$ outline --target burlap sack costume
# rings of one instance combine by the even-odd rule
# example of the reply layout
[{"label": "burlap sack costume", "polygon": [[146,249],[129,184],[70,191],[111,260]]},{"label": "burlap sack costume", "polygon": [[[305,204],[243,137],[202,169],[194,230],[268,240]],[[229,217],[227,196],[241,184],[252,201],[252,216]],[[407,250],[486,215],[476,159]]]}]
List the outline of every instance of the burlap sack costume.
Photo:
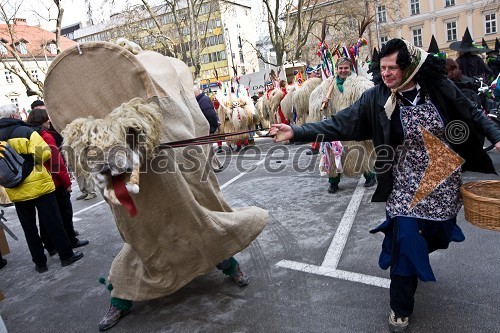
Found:
[{"label": "burlap sack costume", "polygon": [[[159,297],[173,293],[196,277],[207,273],[219,263],[247,247],[265,227],[268,217],[267,211],[256,207],[231,209],[222,197],[218,183],[207,161],[208,149],[206,145],[190,149],[191,156],[182,153],[186,148],[161,149],[153,159],[150,152],[141,158],[140,192],[131,196],[138,212],[133,218],[123,206],[108,201],[119,232],[125,244],[114,260],[109,275],[109,280],[114,286],[110,296],[130,300],[145,300]],[[151,141],[170,142],[208,135],[209,126],[196,101],[193,91],[193,81],[188,67],[180,60],[163,56],[152,51],[140,51],[136,55],[122,47],[106,42],[92,42],[62,52],[51,64],[45,82],[45,97],[48,112],[56,129],[66,134],[65,143],[76,150],[80,149],[81,141],[86,140],[86,145],[97,145],[106,151],[110,148],[94,139],[100,135],[101,140],[113,135],[121,125],[120,114],[126,107],[130,110],[150,109],[153,120],[157,109],[161,122],[158,126],[140,115],[123,118],[123,124],[134,123],[126,131],[143,134]],[[115,119],[110,126],[100,125],[100,131],[91,132],[94,124],[106,118],[114,109]],[[81,159],[67,161],[78,170]],[[159,171],[157,160],[167,163],[168,167]],[[196,168],[189,162],[194,160],[202,162]],[[125,138],[117,137],[122,143],[126,145]],[[160,128],[157,138],[154,130]],[[84,121],[75,119],[90,117]],[[190,169],[181,171],[181,167]]]}]

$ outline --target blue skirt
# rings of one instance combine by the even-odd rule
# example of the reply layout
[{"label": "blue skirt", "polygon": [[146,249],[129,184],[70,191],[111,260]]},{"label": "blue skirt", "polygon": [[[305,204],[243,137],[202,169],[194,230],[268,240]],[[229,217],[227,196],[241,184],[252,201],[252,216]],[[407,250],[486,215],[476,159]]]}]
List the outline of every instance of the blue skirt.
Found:
[{"label": "blue skirt", "polygon": [[429,254],[438,249],[446,249],[451,241],[460,242],[464,241],[465,237],[462,231],[456,223],[456,216],[446,221],[435,221],[422,219],[411,217],[399,216],[391,218],[386,214],[386,221],[376,228],[369,232],[374,233],[382,231],[385,235],[382,245],[382,250],[379,259],[379,266],[385,270],[391,267],[391,274],[403,276],[412,276],[417,275],[421,281],[436,281],[434,274],[430,265]]}]

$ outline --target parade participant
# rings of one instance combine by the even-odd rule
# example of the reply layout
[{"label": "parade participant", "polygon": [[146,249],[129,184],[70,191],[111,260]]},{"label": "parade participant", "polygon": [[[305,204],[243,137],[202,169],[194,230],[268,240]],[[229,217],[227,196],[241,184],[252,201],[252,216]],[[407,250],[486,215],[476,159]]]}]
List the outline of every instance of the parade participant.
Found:
[{"label": "parade participant", "polygon": [[[353,142],[345,141],[340,145],[336,145],[337,149],[332,149],[334,146],[330,143],[323,144],[322,155],[323,153],[322,161],[326,161],[323,167],[329,178],[329,184],[328,193],[334,193],[338,192],[341,175],[343,173],[349,176],[362,173],[366,180],[365,187],[373,187],[376,183],[375,175],[373,171],[373,143],[369,140],[361,142]],[[350,59],[345,57],[340,57],[335,64],[336,74],[328,81],[335,86],[331,96],[326,98],[323,102],[332,106],[328,111],[334,114],[351,105],[360,97],[363,92],[373,87],[373,83],[365,77],[359,76],[352,71],[352,63]],[[343,155],[344,158],[339,159],[334,157]]]},{"label": "parade participant", "polygon": [[[209,146],[203,140],[186,147],[174,147],[171,143],[207,136],[209,125],[200,109],[193,93],[193,83],[188,66],[179,59],[164,56],[156,52],[138,50],[121,38],[120,43],[123,47],[106,42],[83,43],[79,48],[68,48],[56,57],[45,79],[44,95],[55,129],[61,129],[67,146],[68,160],[77,169],[88,167],[112,212],[123,246],[119,254],[107,253],[106,257],[114,257],[107,279],[103,279],[111,293],[110,306],[98,326],[101,331],[111,328],[129,312],[133,301],[144,301],[171,295],[197,277],[207,273],[217,267],[239,286],[247,285],[248,281],[234,255],[246,248],[265,227],[268,217],[267,211],[256,207],[231,208],[222,196],[217,180],[207,159]],[[84,75],[92,76],[92,81],[84,82],[79,79]],[[86,160],[95,156],[94,162]]]},{"label": "parade participant", "polygon": [[459,55],[456,59],[460,69],[464,75],[471,77],[479,77],[483,78],[484,82],[487,83],[488,76],[492,73],[491,69],[486,64],[483,60],[477,53],[483,53],[489,50],[482,47],[476,46],[473,41],[468,28],[467,27],[461,41],[452,42],[449,46],[449,48],[459,52]]},{"label": "parade participant", "polygon": [[[386,222],[370,232],[385,232],[379,264],[382,269],[390,268],[390,309],[389,323],[391,330],[405,330],[414,307],[414,298],[418,281],[435,281],[429,258],[429,253],[447,247],[451,241],[463,241],[465,237],[457,224],[457,214],[461,208],[460,185],[460,161],[466,160],[461,169],[489,173],[495,172],[491,159],[483,150],[476,131],[482,131],[500,152],[500,132],[445,76],[443,60],[433,56],[401,39],[392,39],[383,46],[380,53],[380,68],[383,82],[364,93],[358,101],[325,121],[297,126],[274,124],[270,132],[275,141],[294,140],[313,140],[319,135],[324,135],[324,141],[373,139],[378,154],[376,164],[378,185],[371,201],[386,202]],[[458,138],[446,136],[445,126],[455,121],[465,126],[468,136]],[[427,171],[430,178],[440,177],[426,181],[436,185],[422,199],[419,185]],[[443,177],[437,176],[442,168],[449,167],[452,158],[457,164]],[[427,132],[431,133],[435,143],[428,147],[425,141]],[[448,157],[441,156],[445,144],[453,149]],[[426,170],[432,157],[439,164],[433,169]],[[431,148],[438,149],[438,153],[431,153]],[[413,201],[419,193],[419,200]]]},{"label": "parade participant", "polygon": [[497,37],[495,41],[495,45],[494,49],[487,52],[486,64],[489,66],[492,71],[492,76],[491,74],[492,81],[496,79],[499,76],[500,72],[500,42],[498,38]]}]

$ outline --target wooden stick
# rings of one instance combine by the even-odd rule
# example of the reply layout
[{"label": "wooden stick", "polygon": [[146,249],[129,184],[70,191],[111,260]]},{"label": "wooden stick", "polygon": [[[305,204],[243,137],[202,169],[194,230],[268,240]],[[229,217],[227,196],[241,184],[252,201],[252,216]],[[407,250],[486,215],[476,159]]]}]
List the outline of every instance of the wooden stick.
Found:
[{"label": "wooden stick", "polygon": [[324,99],[323,100],[320,110],[320,111],[324,111],[324,109],[328,106],[329,100],[334,88],[334,82],[333,79],[330,85],[326,95]]}]

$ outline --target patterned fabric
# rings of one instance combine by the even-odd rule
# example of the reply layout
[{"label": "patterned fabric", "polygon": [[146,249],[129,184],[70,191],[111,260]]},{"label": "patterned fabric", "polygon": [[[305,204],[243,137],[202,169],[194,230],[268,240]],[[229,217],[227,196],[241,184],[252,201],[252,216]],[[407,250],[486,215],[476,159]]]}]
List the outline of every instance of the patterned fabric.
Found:
[{"label": "patterned fabric", "polygon": [[387,210],[390,217],[401,216],[406,216],[438,221],[448,220],[456,215],[462,204],[459,189],[461,182],[459,167],[453,173],[411,209],[411,204],[429,163],[429,156],[425,145],[420,127],[423,127],[443,142],[448,144],[445,135],[445,126],[436,108],[430,101],[427,95],[424,104],[413,106],[404,106],[400,101],[400,115],[406,144],[403,149],[399,149],[396,153],[396,160],[393,170],[394,186],[387,202]]}]

